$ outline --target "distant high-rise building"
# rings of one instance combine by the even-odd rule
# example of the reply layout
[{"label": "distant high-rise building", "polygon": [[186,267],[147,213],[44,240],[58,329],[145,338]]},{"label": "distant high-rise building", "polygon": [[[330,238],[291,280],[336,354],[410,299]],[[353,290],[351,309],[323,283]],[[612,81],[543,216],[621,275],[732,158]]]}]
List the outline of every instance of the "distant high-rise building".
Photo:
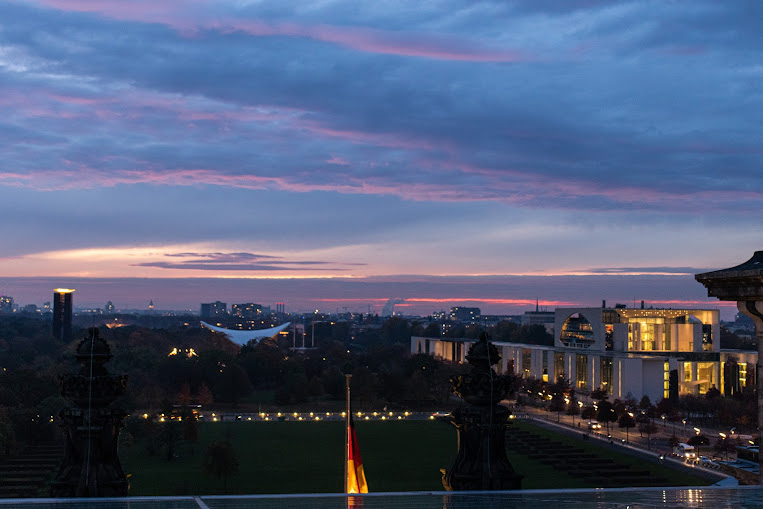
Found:
[{"label": "distant high-rise building", "polygon": [[474,307],[453,307],[450,311],[450,319],[456,321],[468,323],[476,323],[480,318],[481,312],[480,308]]},{"label": "distant high-rise building", "polygon": [[233,304],[231,308],[231,314],[238,317],[249,319],[257,318],[261,317],[263,313],[263,309],[260,304],[248,303],[241,304]]},{"label": "distant high-rise building", "polygon": [[213,303],[202,303],[201,306],[200,314],[202,318],[212,318],[220,316],[227,315],[227,303],[216,301]]},{"label": "distant high-rise building", "polygon": [[8,296],[0,296],[0,313],[13,313],[14,302],[13,298]]},{"label": "distant high-rise building", "polygon": [[105,306],[104,308],[104,312],[107,314],[113,314],[114,312],[114,306],[112,302],[113,301],[108,301]]},{"label": "distant high-rise building", "polygon": [[72,331],[71,327],[72,321],[72,294],[75,290],[73,289],[59,288],[54,290],[53,309],[53,334],[54,338],[64,341],[71,341],[72,337]]}]

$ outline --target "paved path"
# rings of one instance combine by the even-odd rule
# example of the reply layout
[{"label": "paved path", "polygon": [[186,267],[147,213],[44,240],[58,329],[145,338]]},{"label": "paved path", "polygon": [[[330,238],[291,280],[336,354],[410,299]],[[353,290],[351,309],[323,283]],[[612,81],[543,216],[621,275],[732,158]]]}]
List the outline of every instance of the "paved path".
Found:
[{"label": "paved path", "polygon": [[[617,423],[610,423],[608,432],[604,422],[600,430],[588,430],[587,421],[582,419],[578,416],[570,416],[563,413],[559,415],[539,408],[528,406],[522,406],[516,409],[516,413],[525,413],[535,418],[557,423],[569,428],[590,434],[592,438],[606,440],[610,440],[668,456],[671,452],[670,439],[674,433],[680,442],[685,442],[691,436],[695,434],[693,425],[689,422],[685,426],[681,423],[661,422],[655,421],[658,431],[650,436],[641,436],[637,427],[626,430],[619,427]],[[700,432],[710,439],[710,445],[701,447],[698,454],[718,459],[727,459],[723,457],[719,457],[713,446],[719,437],[720,430],[703,427]],[[728,461],[736,460],[736,453],[728,453]],[[729,434],[728,430],[724,431]]]}]

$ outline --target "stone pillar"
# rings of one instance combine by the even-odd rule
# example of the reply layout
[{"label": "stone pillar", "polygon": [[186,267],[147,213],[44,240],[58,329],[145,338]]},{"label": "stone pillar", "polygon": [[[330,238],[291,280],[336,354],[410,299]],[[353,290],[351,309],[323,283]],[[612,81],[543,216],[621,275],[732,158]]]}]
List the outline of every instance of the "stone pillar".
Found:
[{"label": "stone pillar", "polygon": [[[707,288],[708,296],[716,297],[722,300],[737,301],[737,307],[740,311],[753,319],[758,346],[758,354],[756,366],[758,413],[759,447],[763,436],[763,270],[763,251],[756,251],[751,259],[739,265],[726,269],[695,275],[695,279],[701,283]],[[759,484],[763,486],[763,455],[760,455],[759,472]]]},{"label": "stone pillar", "polygon": [[65,439],[65,456],[59,471],[51,486],[51,497],[105,497],[128,496],[128,482],[120,463],[118,455],[118,437],[124,424],[125,412],[112,404],[126,390],[127,376],[110,375],[104,366],[112,356],[108,344],[98,336],[98,328],[91,328],[87,337],[79,343],[76,354],[77,361],[80,365],[79,373],[59,377],[62,395],[70,402],[60,413]]},{"label": "stone pillar", "polygon": [[487,341],[487,334],[483,333],[479,342],[475,343],[467,357],[472,369],[469,373],[451,379],[453,392],[464,399],[466,403],[451,413],[451,423],[456,427],[458,434],[458,453],[454,463],[450,470],[443,470],[442,482],[447,491],[499,490],[520,489],[522,476],[514,471],[506,455],[505,440],[505,430],[510,412],[507,408],[498,404],[508,391],[508,377],[497,375],[491,367],[500,362],[500,356],[495,346]]}]

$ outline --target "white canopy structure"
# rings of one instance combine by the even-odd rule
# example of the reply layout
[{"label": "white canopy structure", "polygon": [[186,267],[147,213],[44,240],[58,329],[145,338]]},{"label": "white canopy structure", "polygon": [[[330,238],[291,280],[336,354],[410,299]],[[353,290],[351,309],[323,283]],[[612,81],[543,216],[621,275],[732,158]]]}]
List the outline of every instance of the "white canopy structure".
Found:
[{"label": "white canopy structure", "polygon": [[280,332],[286,329],[290,325],[290,321],[279,326],[255,330],[233,330],[211,325],[201,320],[201,325],[215,332],[218,332],[224,334],[233,342],[240,345],[245,345],[250,341],[254,340],[257,342],[262,339],[273,337]]}]

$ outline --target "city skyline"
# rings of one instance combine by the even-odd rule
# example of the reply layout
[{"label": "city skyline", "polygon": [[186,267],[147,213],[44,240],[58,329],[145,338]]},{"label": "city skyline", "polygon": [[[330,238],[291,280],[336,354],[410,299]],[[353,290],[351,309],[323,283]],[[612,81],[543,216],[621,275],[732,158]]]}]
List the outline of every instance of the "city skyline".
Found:
[{"label": "city skyline", "polygon": [[[708,299],[692,274],[742,263],[761,247],[757,213],[763,208],[761,54],[763,7],[759,2],[673,4],[660,2],[434,2],[408,6],[392,3],[185,2],[35,0],[0,4],[0,201],[3,210],[0,290],[21,302],[44,302],[51,289],[64,285],[78,289],[74,305],[104,305],[107,299],[133,309],[152,298],[159,309],[181,309],[237,294],[265,303],[284,301],[294,310],[381,307],[390,297],[408,300],[401,307],[426,313],[459,304],[476,305],[496,314],[533,306],[535,301],[575,306],[646,300],[660,305],[720,307],[726,319],[730,306]],[[123,287],[108,292],[109,282]]]},{"label": "city skyline", "polygon": [[[389,299],[399,300],[395,307],[396,313],[423,316],[455,306],[478,306],[484,314],[520,314],[538,306],[543,310],[553,311],[557,307],[597,307],[604,301],[610,307],[620,304],[636,308],[644,301],[646,307],[720,309],[722,320],[732,320],[737,312],[735,303],[719,301],[706,297],[703,287],[690,276],[654,275],[629,280],[624,287],[622,276],[600,276],[596,277],[564,276],[552,277],[534,276],[491,278],[488,282],[484,278],[444,277],[418,278],[417,282],[380,278],[359,281],[287,279],[253,280],[202,278],[153,280],[136,278],[108,279],[87,278],[67,280],[76,291],[74,307],[78,309],[100,309],[108,302],[113,302],[116,310],[148,310],[149,302],[155,302],[155,310],[199,312],[201,302],[223,301],[228,305],[251,302],[275,308],[276,302],[284,302],[286,312],[308,313],[317,310],[322,313],[353,312],[380,314]],[[14,280],[4,279],[18,291],[17,296],[1,287],[0,294],[12,296],[17,304],[38,303],[50,295],[50,284],[59,279],[51,278],[21,278]],[[676,299],[671,296],[677,293],[688,295],[689,299]]]}]

